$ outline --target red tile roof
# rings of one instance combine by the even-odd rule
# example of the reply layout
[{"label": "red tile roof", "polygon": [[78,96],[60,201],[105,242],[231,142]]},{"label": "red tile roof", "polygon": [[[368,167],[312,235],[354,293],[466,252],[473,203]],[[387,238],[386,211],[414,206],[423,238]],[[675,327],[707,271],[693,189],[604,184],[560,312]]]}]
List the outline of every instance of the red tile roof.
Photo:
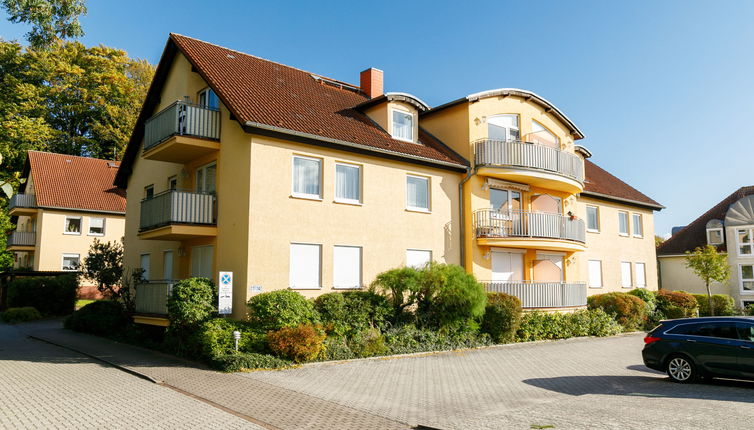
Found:
[{"label": "red tile roof", "polygon": [[125,213],[126,205],[125,190],[112,186],[119,163],[113,161],[45,152],[28,151],[27,166],[33,181],[38,206],[81,210]]},{"label": "red tile roof", "polygon": [[581,195],[597,197],[605,197],[649,207],[655,209],[660,209],[664,208],[661,204],[642,193],[608,172],[589,160],[585,160],[585,188]]}]

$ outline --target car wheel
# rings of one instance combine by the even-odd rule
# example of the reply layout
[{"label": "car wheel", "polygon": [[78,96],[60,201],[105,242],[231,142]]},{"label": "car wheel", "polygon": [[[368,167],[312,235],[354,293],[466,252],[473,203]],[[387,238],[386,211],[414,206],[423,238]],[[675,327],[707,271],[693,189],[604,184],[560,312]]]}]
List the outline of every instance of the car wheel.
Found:
[{"label": "car wheel", "polygon": [[697,374],[695,366],[691,361],[691,360],[684,356],[673,356],[669,361],[667,367],[667,373],[671,380],[680,383],[689,383],[697,379]]}]

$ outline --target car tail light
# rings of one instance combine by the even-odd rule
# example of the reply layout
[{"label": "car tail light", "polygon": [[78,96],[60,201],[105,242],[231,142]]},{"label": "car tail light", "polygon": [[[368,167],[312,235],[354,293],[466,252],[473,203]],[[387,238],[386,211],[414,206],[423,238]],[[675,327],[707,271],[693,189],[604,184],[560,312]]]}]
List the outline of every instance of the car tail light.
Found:
[{"label": "car tail light", "polygon": [[644,343],[647,344],[647,345],[658,341],[662,339],[660,337],[646,336],[644,339]]}]

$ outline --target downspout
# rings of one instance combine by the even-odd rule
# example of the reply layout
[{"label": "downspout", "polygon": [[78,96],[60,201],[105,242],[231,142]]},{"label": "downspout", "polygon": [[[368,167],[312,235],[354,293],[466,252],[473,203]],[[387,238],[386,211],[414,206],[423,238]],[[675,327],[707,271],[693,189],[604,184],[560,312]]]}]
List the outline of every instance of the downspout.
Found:
[{"label": "downspout", "polygon": [[460,238],[461,242],[460,247],[460,260],[461,266],[465,268],[465,220],[464,199],[464,195],[463,188],[465,183],[473,177],[476,173],[476,166],[473,168],[468,168],[466,177],[460,182],[459,187],[459,194],[460,216]]}]

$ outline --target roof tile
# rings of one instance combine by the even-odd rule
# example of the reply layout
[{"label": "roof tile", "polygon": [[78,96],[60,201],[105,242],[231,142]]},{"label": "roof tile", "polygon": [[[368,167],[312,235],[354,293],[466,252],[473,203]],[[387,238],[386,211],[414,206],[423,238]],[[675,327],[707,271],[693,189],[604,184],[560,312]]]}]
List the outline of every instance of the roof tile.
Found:
[{"label": "roof tile", "polygon": [[618,198],[624,200],[628,200],[653,207],[662,208],[662,205],[629,185],[589,160],[585,160],[585,185],[584,194],[595,193]]}]

